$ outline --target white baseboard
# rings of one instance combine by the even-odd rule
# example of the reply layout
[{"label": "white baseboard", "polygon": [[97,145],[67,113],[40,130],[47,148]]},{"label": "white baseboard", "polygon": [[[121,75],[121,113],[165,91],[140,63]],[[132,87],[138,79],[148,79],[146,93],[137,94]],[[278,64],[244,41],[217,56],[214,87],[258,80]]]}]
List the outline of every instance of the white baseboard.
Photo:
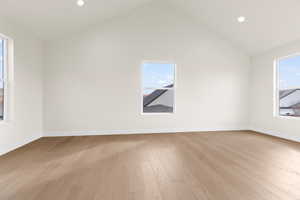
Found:
[{"label": "white baseboard", "polygon": [[203,132],[226,131],[238,131],[251,130],[260,133],[278,137],[293,141],[300,142],[300,136],[290,135],[287,134],[283,135],[282,132],[279,132],[267,129],[260,128],[256,128],[234,127],[226,127],[222,128],[206,128],[198,129],[200,128],[188,129],[152,129],[130,130],[120,130],[98,131],[90,131],[92,130],[86,131],[53,131],[47,132],[42,136],[34,136],[31,138],[26,139],[26,140],[4,148],[0,148],[0,156],[21,147],[38,139],[42,137],[50,137],[71,136],[81,136],[104,135],[121,135],[136,134],[165,133],[170,133],[193,132]]},{"label": "white baseboard", "polygon": [[2,148],[4,147],[0,148],[0,156],[5,154],[9,152],[19,148],[36,140],[41,138],[42,136],[40,135],[38,136],[34,136],[23,141],[15,143],[16,144],[10,145],[8,147]]},{"label": "white baseboard", "polygon": [[191,132],[200,132],[221,131],[235,131],[250,130],[247,128],[234,127],[228,128],[209,128],[201,129],[197,128],[191,129],[150,129],[130,130],[115,130],[99,131],[93,130],[81,131],[83,130],[77,131],[51,131],[45,132],[44,137],[51,137],[72,136],[83,136],[104,135],[120,135],[139,134],[166,133],[170,133]]},{"label": "white baseboard", "polygon": [[300,134],[299,136],[284,134],[283,135],[282,131],[276,131],[268,129],[260,128],[251,128],[250,130],[260,133],[273,136],[289,140],[293,141],[300,142]]}]

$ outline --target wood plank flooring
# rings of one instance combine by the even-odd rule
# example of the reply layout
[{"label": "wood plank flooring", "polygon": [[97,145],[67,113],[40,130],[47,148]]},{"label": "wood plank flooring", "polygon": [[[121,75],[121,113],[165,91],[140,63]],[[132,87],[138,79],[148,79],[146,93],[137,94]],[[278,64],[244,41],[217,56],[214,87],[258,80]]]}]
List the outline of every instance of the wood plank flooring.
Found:
[{"label": "wood plank flooring", "polygon": [[216,132],[194,133],[109,136],[67,137],[49,138],[43,138],[17,150],[0,157],[0,200],[155,200],[292,200],[300,200],[300,144],[248,131],[238,132]]}]

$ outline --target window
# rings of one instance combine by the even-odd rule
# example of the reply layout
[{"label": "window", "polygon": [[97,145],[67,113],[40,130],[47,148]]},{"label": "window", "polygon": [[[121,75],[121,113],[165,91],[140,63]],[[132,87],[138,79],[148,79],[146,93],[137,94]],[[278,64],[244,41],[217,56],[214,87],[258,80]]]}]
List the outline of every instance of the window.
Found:
[{"label": "window", "polygon": [[4,111],[5,105],[4,107],[5,101],[5,94],[4,96],[5,90],[4,92],[5,86],[5,72],[6,54],[6,41],[0,37],[0,120],[3,120],[4,118]]},{"label": "window", "polygon": [[277,61],[277,92],[276,90],[277,96],[277,102],[276,108],[277,106],[279,116],[285,116],[300,117],[300,55],[296,56],[292,56],[283,58]]},{"label": "window", "polygon": [[175,71],[176,65],[171,63],[144,62],[142,66],[142,113],[174,113],[175,85]]},{"label": "window", "polygon": [[8,111],[11,110],[9,101],[11,101],[11,97],[8,95],[12,93],[12,92],[8,90],[10,89],[8,81],[12,80],[12,74],[11,67],[13,63],[12,60],[13,56],[11,55],[13,54],[12,49],[13,41],[0,34],[0,121],[7,120],[7,118],[12,116],[8,116]]}]

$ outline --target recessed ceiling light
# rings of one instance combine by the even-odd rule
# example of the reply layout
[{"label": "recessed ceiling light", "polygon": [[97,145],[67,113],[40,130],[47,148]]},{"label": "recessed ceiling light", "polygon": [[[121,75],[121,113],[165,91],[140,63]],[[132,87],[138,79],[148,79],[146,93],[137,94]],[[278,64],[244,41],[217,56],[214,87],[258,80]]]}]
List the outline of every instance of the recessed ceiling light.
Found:
[{"label": "recessed ceiling light", "polygon": [[77,5],[80,7],[84,6],[85,3],[84,0],[77,0]]},{"label": "recessed ceiling light", "polygon": [[246,20],[247,19],[243,16],[239,16],[237,19],[238,22],[241,23],[245,22]]}]

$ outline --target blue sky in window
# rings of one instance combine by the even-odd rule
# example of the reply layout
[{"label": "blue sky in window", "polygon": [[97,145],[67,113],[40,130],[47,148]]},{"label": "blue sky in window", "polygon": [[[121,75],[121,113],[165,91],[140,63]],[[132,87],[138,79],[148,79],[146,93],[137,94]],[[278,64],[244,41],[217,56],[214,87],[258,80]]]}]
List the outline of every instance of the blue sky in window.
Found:
[{"label": "blue sky in window", "polygon": [[285,89],[300,88],[300,56],[292,56],[294,57],[290,57],[283,59],[282,58],[279,62],[279,89]]},{"label": "blue sky in window", "polygon": [[143,68],[143,87],[146,88],[162,88],[166,86],[174,83],[175,67],[175,65],[173,64],[150,63],[149,63],[144,63]]}]

